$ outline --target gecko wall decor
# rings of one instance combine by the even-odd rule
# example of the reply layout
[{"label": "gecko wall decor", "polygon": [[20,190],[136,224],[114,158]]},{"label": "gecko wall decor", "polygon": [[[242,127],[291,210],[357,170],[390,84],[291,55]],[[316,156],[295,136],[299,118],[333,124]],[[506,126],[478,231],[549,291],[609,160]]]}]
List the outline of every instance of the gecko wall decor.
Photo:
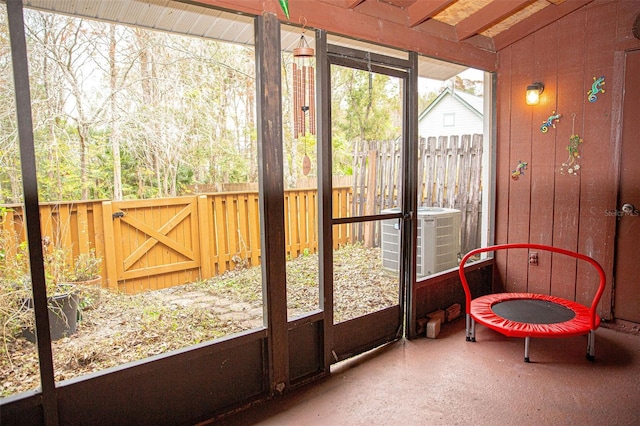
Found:
[{"label": "gecko wall decor", "polygon": [[514,171],[513,169],[511,176],[513,180],[518,180],[521,175],[524,175],[524,169],[525,171],[528,165],[528,162],[524,162],[519,160],[519,162]]},{"label": "gecko wall decor", "polygon": [[598,99],[597,95],[600,91],[600,93],[604,93],[606,91],[599,86],[601,86],[605,84],[605,78],[606,77],[602,76],[598,78],[597,77],[593,77],[593,82],[591,90],[588,93],[588,98],[589,102],[594,102]]},{"label": "gecko wall decor", "polygon": [[550,127],[556,128],[556,127],[555,123],[560,121],[561,114],[556,114],[556,111],[553,111],[546,121],[544,121],[540,128],[542,133],[547,133]]}]

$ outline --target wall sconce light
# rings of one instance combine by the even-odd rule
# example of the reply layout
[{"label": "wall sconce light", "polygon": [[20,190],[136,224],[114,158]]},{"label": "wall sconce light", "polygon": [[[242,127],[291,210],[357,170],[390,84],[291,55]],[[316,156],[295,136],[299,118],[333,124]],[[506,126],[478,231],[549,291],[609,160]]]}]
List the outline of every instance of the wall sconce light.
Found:
[{"label": "wall sconce light", "polygon": [[537,105],[539,101],[539,96],[544,90],[544,85],[540,82],[535,82],[527,87],[526,94],[526,105]]}]

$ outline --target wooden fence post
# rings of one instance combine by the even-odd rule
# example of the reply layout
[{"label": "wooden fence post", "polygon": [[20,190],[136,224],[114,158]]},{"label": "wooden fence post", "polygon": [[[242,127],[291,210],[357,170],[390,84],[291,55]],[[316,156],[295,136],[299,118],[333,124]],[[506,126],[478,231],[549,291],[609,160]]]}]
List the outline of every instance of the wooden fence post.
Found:
[{"label": "wooden fence post", "polygon": [[[366,215],[370,215],[375,213],[376,200],[377,196],[376,191],[377,169],[378,159],[378,151],[374,149],[368,151],[368,167],[367,190],[364,214]],[[375,233],[376,223],[368,221],[364,225],[364,230],[363,235],[365,247],[374,247],[375,243]]]},{"label": "wooden fence post", "polygon": [[435,201],[434,196],[435,168],[436,160],[435,155],[437,144],[437,139],[434,137],[428,137],[426,147],[422,160],[424,163],[425,175],[424,179],[425,191],[425,195],[419,204],[429,206],[433,206]]},{"label": "wooden fence post", "polygon": [[458,153],[458,146],[459,140],[458,136],[451,136],[448,142],[446,160],[446,174],[445,178],[446,180],[444,196],[445,196],[443,207],[450,208],[455,208],[457,197],[456,184],[464,186],[466,182],[459,182],[457,178],[460,170],[460,157]]},{"label": "wooden fence post", "polygon": [[467,252],[479,246],[477,239],[478,235],[480,207],[481,176],[482,154],[483,139],[482,135],[474,134],[472,140],[470,152],[470,182],[468,202],[465,210],[467,210],[467,221],[465,222],[463,244],[463,252]]},{"label": "wooden fence post", "polygon": [[109,289],[114,290],[118,290],[118,282],[117,263],[113,221],[113,210],[111,201],[106,201],[102,203],[103,209],[103,224],[105,235],[104,239],[105,249],[105,265],[106,265],[104,281]]},{"label": "wooden fence post", "polygon": [[212,235],[209,226],[209,217],[212,217],[212,213],[210,209],[210,204],[206,195],[200,195],[197,199],[197,210],[198,218],[197,218],[199,234],[200,258],[198,260],[201,266],[200,278],[204,280],[212,277],[212,259],[210,245]]},{"label": "wooden fence post", "polygon": [[444,206],[445,179],[446,173],[447,144],[448,138],[442,135],[438,140],[435,153],[435,159],[437,167],[435,181],[436,195],[435,206]]}]

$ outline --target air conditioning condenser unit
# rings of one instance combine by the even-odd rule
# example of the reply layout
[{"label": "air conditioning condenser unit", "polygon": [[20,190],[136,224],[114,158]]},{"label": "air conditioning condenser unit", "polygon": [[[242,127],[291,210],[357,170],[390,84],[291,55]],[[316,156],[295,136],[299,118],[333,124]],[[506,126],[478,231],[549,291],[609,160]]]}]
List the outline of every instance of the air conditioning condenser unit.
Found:
[{"label": "air conditioning condenser unit", "polygon": [[[429,207],[420,207],[417,213],[417,265],[416,272],[418,277],[422,277],[453,268],[458,266],[458,258],[461,246],[460,240],[461,214],[460,210],[447,208]],[[381,243],[383,268],[395,272],[399,271],[400,261],[400,228],[398,219],[388,219],[381,222]],[[400,209],[388,209],[381,213],[398,213]]]}]

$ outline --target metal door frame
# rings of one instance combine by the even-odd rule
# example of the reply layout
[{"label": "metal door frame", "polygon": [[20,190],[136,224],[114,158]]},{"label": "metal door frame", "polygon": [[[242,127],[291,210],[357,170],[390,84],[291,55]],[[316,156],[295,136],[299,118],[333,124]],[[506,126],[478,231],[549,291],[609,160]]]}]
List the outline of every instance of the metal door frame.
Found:
[{"label": "metal door frame", "polygon": [[633,177],[632,172],[627,170],[627,163],[631,162],[630,157],[624,150],[624,144],[631,145],[629,134],[633,132],[624,128],[628,125],[629,118],[632,114],[628,111],[627,98],[632,99],[638,88],[628,88],[632,75],[629,69],[630,56],[640,55],[640,49],[633,49],[623,52],[624,69],[622,75],[624,94],[619,107],[621,112],[622,124],[619,128],[619,169],[616,208],[609,210],[608,214],[616,214],[616,235],[614,240],[613,285],[611,300],[611,312],[616,322],[622,323],[637,324],[640,318],[636,310],[638,301],[632,299],[633,285],[628,274],[629,270],[633,269],[631,257],[632,251],[635,245],[635,241],[631,242],[632,236],[628,234],[633,226],[639,221],[640,209],[638,198],[629,197],[634,185],[628,181]]},{"label": "metal door frame", "polygon": [[[320,298],[324,314],[324,359],[326,372],[332,363],[358,354],[385,343],[415,335],[412,329],[415,322],[415,302],[411,296],[415,283],[416,223],[413,212],[417,210],[417,85],[418,55],[410,51],[408,60],[328,44],[326,32],[319,29],[316,33],[316,43],[318,138],[318,162],[319,214]],[[402,180],[401,213],[373,215],[336,219],[332,218],[331,102],[331,76],[330,67],[334,64],[374,72],[403,79]],[[333,306],[333,250],[332,229],[334,225],[395,218],[401,220],[401,249],[399,305],[334,325]]]}]

